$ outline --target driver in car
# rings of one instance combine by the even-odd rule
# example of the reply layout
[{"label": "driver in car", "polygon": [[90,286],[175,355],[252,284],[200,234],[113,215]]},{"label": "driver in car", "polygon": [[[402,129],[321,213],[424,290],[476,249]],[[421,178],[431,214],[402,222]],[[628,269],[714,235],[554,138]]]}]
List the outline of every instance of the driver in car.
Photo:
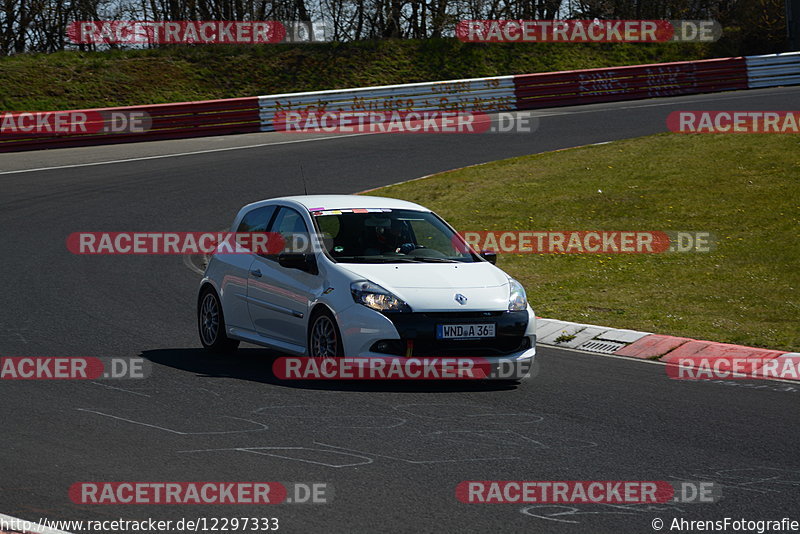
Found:
[{"label": "driver in car", "polygon": [[[411,241],[406,230],[404,222],[399,220],[394,220],[384,219],[374,226],[375,234],[374,249],[371,247],[365,251],[369,254],[375,254],[398,253],[407,254],[417,248]],[[372,251],[377,249],[377,253]]]}]

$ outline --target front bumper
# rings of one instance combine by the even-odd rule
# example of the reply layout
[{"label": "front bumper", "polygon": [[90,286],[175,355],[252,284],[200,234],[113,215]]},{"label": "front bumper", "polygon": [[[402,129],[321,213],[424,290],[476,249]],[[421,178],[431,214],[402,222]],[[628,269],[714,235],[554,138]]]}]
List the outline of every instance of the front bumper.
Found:
[{"label": "front bumper", "polygon": [[[513,364],[518,367],[530,367],[536,352],[535,314],[531,308],[520,312],[422,312],[383,314],[356,303],[337,313],[337,320],[342,334],[345,357],[394,357],[401,356],[426,357],[448,357],[481,358],[499,365]],[[496,324],[496,338],[472,340],[436,340],[436,324],[448,324],[491,323]]]}]

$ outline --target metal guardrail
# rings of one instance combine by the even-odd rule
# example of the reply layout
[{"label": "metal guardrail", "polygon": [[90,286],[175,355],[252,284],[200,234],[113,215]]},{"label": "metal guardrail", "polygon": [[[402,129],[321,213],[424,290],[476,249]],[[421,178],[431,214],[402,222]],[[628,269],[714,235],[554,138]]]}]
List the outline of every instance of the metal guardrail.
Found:
[{"label": "metal guardrail", "polygon": [[800,52],[695,61],[443,81],[326,91],[281,94],[211,101],[83,110],[84,112],[145,111],[152,119],[151,128],[145,132],[114,133],[110,132],[51,134],[24,132],[0,132],[0,152],[219,135],[274,130],[273,121],[276,112],[299,111],[387,112],[392,111],[453,111],[494,112],[595,103],[774,86],[800,84]]},{"label": "metal guardrail", "polygon": [[721,59],[633,66],[523,75],[515,77],[518,110],[595,103],[742,89],[747,89],[747,77],[743,57]]},{"label": "metal guardrail", "polygon": [[[0,132],[0,152],[70,147],[140,141],[196,137],[254,132],[258,132],[258,97],[243,98],[194,102],[64,111],[60,114],[75,114],[82,113],[95,116],[99,113],[123,112],[127,113],[140,111],[147,114],[150,123],[148,131],[118,133],[99,131],[89,128],[87,133],[54,133],[13,131]],[[23,115],[32,115],[34,119],[54,112],[40,112],[26,113],[21,112],[12,114],[16,117]],[[87,122],[87,126],[92,126],[91,122]]]},{"label": "metal guardrail", "polygon": [[758,88],[800,84],[800,52],[790,52],[790,53],[749,56],[745,57],[748,77],[748,88]]}]

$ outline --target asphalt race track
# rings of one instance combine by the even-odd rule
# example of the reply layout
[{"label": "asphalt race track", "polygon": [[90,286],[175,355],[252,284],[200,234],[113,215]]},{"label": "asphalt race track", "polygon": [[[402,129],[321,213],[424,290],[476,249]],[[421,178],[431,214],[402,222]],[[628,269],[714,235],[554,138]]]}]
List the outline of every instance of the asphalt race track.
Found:
[{"label": "asphalt race track", "polygon": [[[475,163],[665,131],[666,116],[673,110],[788,110],[800,107],[800,88],[774,89],[542,110],[538,132],[522,134],[448,135],[369,135],[303,140],[297,135],[268,133],[245,136],[0,155],[0,273],[4,282],[0,322],[0,356],[142,356],[154,364],[151,378],[135,381],[0,381],[0,512],[25,519],[172,519],[204,517],[278,517],[285,532],[491,532],[652,532],[652,519],[800,519],[800,386],[777,381],[692,383],[668,380],[663,365],[541,347],[534,378],[517,387],[472,384],[280,383],[271,375],[271,352],[247,345],[232,359],[209,358],[200,350],[195,321],[197,275],[178,256],[74,256],[66,250],[65,238],[74,231],[168,230],[195,231],[226,229],[239,207],[253,200],[302,192],[297,162],[302,162],[310,193],[350,193]],[[722,499],[715,504],[613,505],[566,505],[462,504],[455,499],[455,485],[464,480],[625,480],[712,481],[723,485]],[[332,499],[328,504],[283,504],[272,507],[96,506],[72,504],[66,491],[77,481],[266,481],[327,483]],[[79,164],[175,153],[199,153],[87,166]],[[536,307],[536,288],[528,288],[529,298]],[[68,168],[15,172],[68,164]],[[548,206],[530,206],[532,215]]]}]

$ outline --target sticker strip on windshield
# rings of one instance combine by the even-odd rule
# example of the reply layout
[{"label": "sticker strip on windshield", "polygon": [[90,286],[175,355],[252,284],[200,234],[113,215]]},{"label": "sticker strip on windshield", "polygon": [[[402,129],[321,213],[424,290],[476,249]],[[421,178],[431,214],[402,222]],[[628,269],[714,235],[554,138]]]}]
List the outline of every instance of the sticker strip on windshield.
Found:
[{"label": "sticker strip on windshield", "polygon": [[326,210],[323,208],[313,208],[308,210],[313,216],[330,215],[338,215],[344,213],[373,213],[390,212],[393,210],[386,208],[358,208],[348,209]]}]

